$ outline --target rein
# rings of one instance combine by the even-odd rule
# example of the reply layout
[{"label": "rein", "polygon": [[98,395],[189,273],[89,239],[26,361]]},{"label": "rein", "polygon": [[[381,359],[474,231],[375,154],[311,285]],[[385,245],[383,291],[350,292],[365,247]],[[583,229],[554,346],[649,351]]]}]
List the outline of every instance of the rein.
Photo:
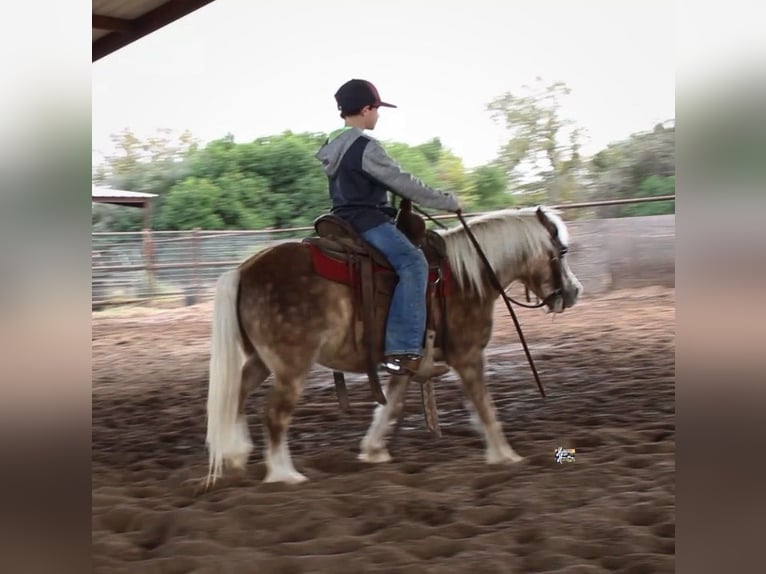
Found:
[{"label": "rein", "polygon": [[534,308],[542,306],[546,302],[544,301],[537,305],[533,306],[524,305],[517,302],[507,295],[485,255],[478,242],[464,219],[461,211],[456,211],[457,216],[487,269],[492,283],[505,302],[511,316],[513,320],[530,366],[542,397],[545,398],[545,393],[522,331],[520,324],[511,305],[511,301],[525,307]]},{"label": "rein", "polygon": [[[543,300],[535,304],[529,304],[529,289],[525,287],[527,303],[523,303],[514,299],[503,290],[497,287],[498,281],[496,286],[505,297],[513,303],[521,307],[532,309],[540,308],[546,305],[550,299],[557,295],[562,291],[560,287]],[[446,230],[448,227],[433,217],[428,213],[413,204],[411,209],[413,209],[439,227]],[[464,227],[478,250],[493,277],[495,277],[484,255],[472,235],[472,233],[463,222]],[[562,248],[560,251],[561,255],[565,254],[566,250]],[[462,215],[459,215],[462,222]]]}]

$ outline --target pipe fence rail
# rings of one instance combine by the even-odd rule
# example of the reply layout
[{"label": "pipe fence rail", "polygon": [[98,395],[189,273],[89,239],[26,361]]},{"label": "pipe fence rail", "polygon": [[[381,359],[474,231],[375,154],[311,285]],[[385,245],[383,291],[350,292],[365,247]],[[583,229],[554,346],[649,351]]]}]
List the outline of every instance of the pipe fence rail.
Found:
[{"label": "pipe fence rail", "polygon": [[[313,226],[284,229],[264,230],[221,230],[157,231],[145,230],[141,232],[93,232],[92,237],[92,309],[97,310],[120,305],[147,305],[178,306],[191,305],[211,298],[217,278],[223,269],[234,267],[250,256],[269,246],[286,241],[299,240],[314,233]],[[674,200],[674,195],[643,198],[581,202],[554,206],[566,214],[566,210],[584,209],[597,207]],[[587,229],[578,230],[587,220],[571,221],[573,242],[590,234]],[[587,271],[587,264],[584,279],[598,286],[603,280],[595,277],[596,271]],[[454,214],[432,216],[441,221],[456,219]],[[618,231],[601,230],[608,236]],[[573,256],[576,257],[577,247],[573,244]],[[472,217],[482,214],[478,212],[466,215]],[[597,217],[589,221],[601,221]]]}]

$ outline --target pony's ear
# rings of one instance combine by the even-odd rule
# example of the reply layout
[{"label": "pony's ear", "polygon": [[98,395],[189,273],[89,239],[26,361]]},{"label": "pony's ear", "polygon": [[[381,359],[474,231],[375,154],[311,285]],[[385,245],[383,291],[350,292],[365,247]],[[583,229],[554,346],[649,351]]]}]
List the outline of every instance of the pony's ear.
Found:
[{"label": "pony's ear", "polygon": [[537,217],[550,234],[554,238],[558,237],[558,228],[554,223],[550,221],[543,210],[541,206],[538,206],[536,213]]}]

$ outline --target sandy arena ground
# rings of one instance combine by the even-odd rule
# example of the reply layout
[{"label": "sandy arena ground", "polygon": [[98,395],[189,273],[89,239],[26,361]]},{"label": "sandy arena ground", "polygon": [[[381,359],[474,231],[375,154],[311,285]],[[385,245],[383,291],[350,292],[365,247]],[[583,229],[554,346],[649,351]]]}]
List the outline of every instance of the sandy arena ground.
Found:
[{"label": "sandy arena ground", "polygon": [[[311,479],[298,487],[263,484],[261,411],[271,379],[248,400],[249,424],[256,446],[245,477],[231,480],[211,493],[196,494],[195,487],[208,468],[204,445],[210,303],[184,309],[96,313],[93,318],[92,511],[93,565],[96,573],[245,573],[262,574],[355,573],[525,573],[530,572],[656,574],[674,571],[675,537],[674,323],[675,293],[673,289],[649,288],[590,298],[555,319],[536,310],[517,310],[548,397],[541,399],[505,306],[498,304],[495,334],[489,350],[488,382],[509,442],[527,460],[510,467],[489,467],[483,461],[483,444],[469,423],[456,377],[451,372],[437,383],[436,394],[443,437],[435,440],[425,427],[416,383],[408,391],[406,416],[389,464],[369,466],[356,460],[359,443],[369,424],[374,406],[364,377],[347,375],[352,412],[340,412],[328,369],[314,369],[288,435],[296,467]],[[576,448],[575,463],[557,464],[553,454],[558,446]]]}]

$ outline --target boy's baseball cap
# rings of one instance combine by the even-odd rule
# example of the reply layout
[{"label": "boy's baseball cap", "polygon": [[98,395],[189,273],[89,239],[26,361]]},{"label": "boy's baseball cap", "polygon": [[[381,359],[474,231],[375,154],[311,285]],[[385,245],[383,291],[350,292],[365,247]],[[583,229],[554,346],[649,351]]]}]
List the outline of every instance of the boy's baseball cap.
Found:
[{"label": "boy's baseball cap", "polygon": [[361,109],[366,106],[395,108],[398,106],[381,101],[378,91],[373,84],[368,81],[360,79],[352,79],[341,86],[336,93],[335,97],[339,110],[344,111],[353,112]]}]

